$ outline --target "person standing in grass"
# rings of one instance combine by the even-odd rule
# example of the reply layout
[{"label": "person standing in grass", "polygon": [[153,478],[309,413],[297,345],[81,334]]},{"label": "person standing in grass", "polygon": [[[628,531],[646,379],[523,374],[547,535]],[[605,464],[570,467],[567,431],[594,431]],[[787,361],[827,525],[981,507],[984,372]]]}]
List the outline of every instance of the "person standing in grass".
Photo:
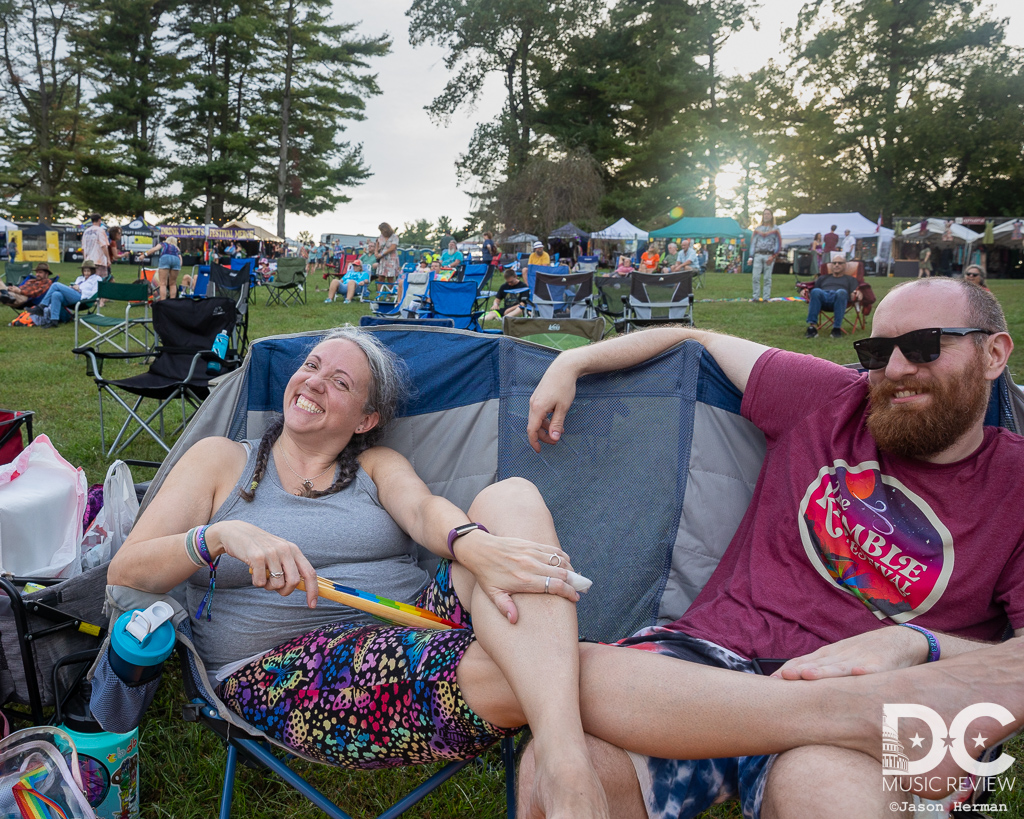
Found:
[{"label": "person standing in grass", "polygon": [[752,302],[760,302],[770,299],[773,266],[782,246],[781,234],[776,226],[773,212],[766,208],[763,212],[761,224],[753,230],[749,260],[752,265]]},{"label": "person standing in grass", "polygon": [[82,241],[83,258],[94,260],[96,267],[96,272],[99,278],[104,278],[109,274],[110,260],[110,239],[106,231],[102,226],[99,213],[93,213],[90,217],[91,225],[83,232]]},{"label": "person standing in grass", "polygon": [[158,268],[156,278],[159,289],[160,300],[177,297],[177,280],[181,267],[181,255],[175,237],[163,237],[159,243],[145,253],[146,257],[159,254]]},{"label": "person standing in grass", "polygon": [[398,254],[398,238],[394,231],[388,223],[379,224],[380,235],[376,242],[375,257],[377,261],[377,280],[382,283],[394,283],[398,277],[400,268]]}]

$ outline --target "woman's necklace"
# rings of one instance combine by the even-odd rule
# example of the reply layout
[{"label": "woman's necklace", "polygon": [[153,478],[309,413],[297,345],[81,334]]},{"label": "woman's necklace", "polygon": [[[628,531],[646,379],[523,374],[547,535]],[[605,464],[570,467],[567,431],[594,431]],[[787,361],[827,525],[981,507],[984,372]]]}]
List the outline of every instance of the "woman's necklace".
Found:
[{"label": "woman's necklace", "polygon": [[313,482],[335,467],[336,463],[331,463],[325,470],[311,478],[305,478],[295,471],[292,467],[283,448],[280,451],[283,458],[289,471],[302,482],[304,493],[310,493],[313,489]]}]

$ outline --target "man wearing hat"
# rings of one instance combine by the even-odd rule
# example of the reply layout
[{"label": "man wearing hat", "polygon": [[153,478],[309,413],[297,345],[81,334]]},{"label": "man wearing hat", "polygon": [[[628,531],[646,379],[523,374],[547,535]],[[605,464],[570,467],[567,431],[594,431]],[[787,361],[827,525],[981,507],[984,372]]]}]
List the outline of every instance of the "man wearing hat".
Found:
[{"label": "man wearing hat", "polygon": [[345,303],[351,303],[357,292],[364,294],[369,283],[370,279],[369,271],[364,269],[364,265],[359,258],[350,263],[347,271],[340,279],[334,278],[329,285],[328,296],[325,300],[326,304],[334,301],[341,286],[345,285],[346,289]]},{"label": "man wearing hat", "polygon": [[24,307],[37,304],[48,291],[53,283],[50,277],[51,271],[46,262],[40,262],[36,264],[34,277],[26,281],[22,285],[7,287],[0,281],[0,303],[6,304],[17,310],[23,309]]},{"label": "man wearing hat", "polygon": [[545,250],[542,242],[536,241],[533,245],[533,251],[530,256],[528,262],[529,265],[539,265],[548,266],[551,262],[549,254]]},{"label": "man wearing hat", "polygon": [[29,308],[29,312],[38,317],[37,324],[43,327],[56,327],[64,317],[64,309],[69,308],[83,299],[90,299],[96,295],[100,279],[97,273],[97,265],[93,260],[88,259],[82,263],[82,273],[71,287],[54,281],[40,300],[37,306]]}]

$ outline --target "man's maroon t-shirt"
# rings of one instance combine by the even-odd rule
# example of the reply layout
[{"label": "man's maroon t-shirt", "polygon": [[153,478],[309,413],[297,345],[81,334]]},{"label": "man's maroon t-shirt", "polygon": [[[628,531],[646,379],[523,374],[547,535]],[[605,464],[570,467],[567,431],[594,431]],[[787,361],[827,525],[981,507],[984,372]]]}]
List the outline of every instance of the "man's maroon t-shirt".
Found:
[{"label": "man's maroon t-shirt", "polygon": [[881,453],[866,428],[867,376],[813,357],[774,350],[765,353],[754,366],[742,404],[742,413],[765,433],[768,452],[749,508],[722,561],[690,609],[673,627],[727,647],[746,657],[792,658],[853,635],[893,623],[911,622],[930,629],[988,641],[1001,639],[1008,621],[1015,628],[1024,627],[1024,515],[1018,502],[1024,491],[1024,438],[1003,429],[986,427],[982,445],[971,456],[955,463],[938,465]]},{"label": "man's maroon t-shirt", "polygon": [[839,235],[833,232],[828,232],[823,237],[823,248],[824,252],[829,252],[837,250],[839,246]]}]

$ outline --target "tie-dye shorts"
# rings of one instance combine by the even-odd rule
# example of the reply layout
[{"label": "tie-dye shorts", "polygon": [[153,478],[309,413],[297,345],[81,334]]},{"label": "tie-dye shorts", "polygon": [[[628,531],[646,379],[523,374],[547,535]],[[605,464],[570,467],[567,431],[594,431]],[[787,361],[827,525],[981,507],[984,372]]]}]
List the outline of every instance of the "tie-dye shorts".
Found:
[{"label": "tie-dye shorts", "polygon": [[233,673],[222,684],[221,699],[244,720],[295,751],[325,763],[353,769],[371,769],[470,758],[516,730],[495,727],[469,709],[456,682],[456,667],[474,638],[469,613],[463,609],[452,586],[449,561],[442,561],[432,582],[425,589],[416,603],[447,619],[464,624],[467,628],[442,631],[387,625],[334,625],[319,628],[286,642]]},{"label": "tie-dye shorts", "polygon": [[[738,798],[745,819],[759,818],[765,783],[774,757],[770,755],[698,760],[677,760],[652,757],[629,753],[637,773],[649,816],[653,819],[689,819],[697,816],[714,804]],[[670,628],[652,626],[615,644],[653,652],[690,662],[754,674],[753,664],[724,648]]]}]

